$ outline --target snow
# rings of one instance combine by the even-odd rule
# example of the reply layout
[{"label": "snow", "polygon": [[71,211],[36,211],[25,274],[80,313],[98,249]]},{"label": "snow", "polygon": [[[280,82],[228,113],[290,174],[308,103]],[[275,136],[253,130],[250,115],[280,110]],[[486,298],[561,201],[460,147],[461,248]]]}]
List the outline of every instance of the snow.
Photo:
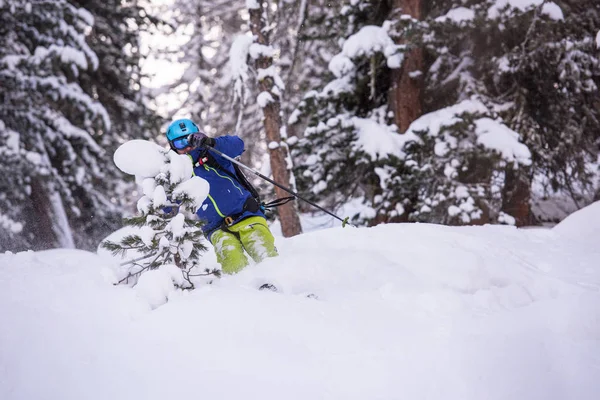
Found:
[{"label": "snow", "polygon": [[597,243],[598,237],[597,227],[600,226],[600,200],[583,209],[575,212],[571,214],[552,229],[557,233],[564,236],[575,238],[579,241],[585,241],[590,244]]},{"label": "snow", "polygon": [[208,196],[210,189],[209,183],[205,180],[197,176],[193,176],[177,185],[173,192],[174,199],[178,199],[185,195],[189,196],[193,199],[193,203],[192,207],[196,209],[199,208]]},{"label": "snow", "polygon": [[83,105],[84,106],[96,115],[100,116],[107,130],[110,130],[111,126],[110,118],[107,111],[100,103],[93,100],[85,93],[83,91],[79,85],[75,83],[68,83],[64,76],[59,77],[53,76],[46,76],[42,77],[29,77],[29,84],[37,85],[46,89],[50,92],[64,100]]},{"label": "snow", "polygon": [[152,195],[148,196],[144,196],[139,199],[136,205],[136,209],[137,209],[139,213],[145,214],[148,213],[153,202],[152,201]]},{"label": "snow", "polygon": [[[65,203],[62,198],[60,192],[50,186],[48,190],[48,205],[51,210],[50,215],[52,215],[52,229],[56,237],[57,246],[65,248],[76,248],[72,230],[69,221],[65,207]],[[47,166],[48,162],[46,159],[45,163]]]},{"label": "snow", "polygon": [[342,53],[349,58],[353,58],[361,56],[369,56],[377,52],[383,52],[386,56],[396,52],[397,47],[393,41],[389,36],[385,28],[371,25],[363,27],[355,34],[349,37],[344,43]]},{"label": "snow", "polygon": [[[526,145],[519,142],[520,135],[499,121],[488,118],[480,118],[474,121],[477,138],[477,142],[489,149],[499,152],[506,161],[519,163],[526,165],[531,165],[531,153]],[[483,114],[489,113],[486,106],[476,99],[467,99],[455,105],[431,112],[420,117],[411,124],[407,130],[406,134],[415,137],[411,140],[418,140],[416,133],[427,131],[430,136],[438,137],[442,128],[454,125],[462,120],[459,116],[464,113]],[[434,149],[436,155],[443,156],[447,154],[449,141],[456,142],[456,138],[446,135],[443,141],[436,142]]]},{"label": "snow", "polygon": [[157,186],[154,190],[152,197],[152,205],[156,208],[164,207],[168,205],[169,204],[165,190],[162,186]]},{"label": "snow", "polygon": [[134,288],[138,296],[142,299],[147,302],[150,308],[154,309],[164,304],[168,301],[169,294],[175,291],[175,288],[172,277],[169,273],[162,268],[146,272],[139,278],[138,282]]},{"label": "snow", "polygon": [[[138,200],[137,211],[144,213],[148,211],[150,206],[159,207],[168,206],[172,201],[183,200],[184,196],[188,196],[193,200],[189,206],[195,210],[200,207],[208,195],[210,187],[207,181],[199,177],[193,176],[193,166],[188,155],[181,155],[145,140],[131,140],[121,145],[115,152],[113,158],[116,166],[125,173],[136,176],[137,181],[141,182],[143,197]],[[169,199],[163,186],[157,185],[154,178],[163,175],[169,176],[169,182],[176,186],[173,190],[173,198]]]},{"label": "snow", "polygon": [[152,142],[141,140],[131,140],[121,145],[115,152],[113,158],[115,164],[121,171],[139,178],[152,178],[156,176],[160,173],[168,173],[170,176],[170,182],[174,184],[182,181],[191,177],[193,173],[193,166],[187,155],[180,155],[168,149],[163,148]]},{"label": "snow", "polygon": [[436,22],[444,22],[451,21],[458,24],[462,23],[466,21],[472,21],[475,17],[475,12],[469,8],[463,7],[458,7],[449,11],[446,14],[435,19]]},{"label": "snow", "polygon": [[330,70],[338,79],[353,71],[355,67],[352,61],[353,58],[362,57],[368,57],[376,53],[383,53],[387,60],[388,68],[400,68],[403,57],[397,53],[400,47],[390,38],[385,27],[381,27],[369,25],[362,28],[356,33],[350,36],[343,44],[342,52],[333,57],[328,65]]},{"label": "snow", "polygon": [[384,125],[370,119],[352,117],[350,121],[357,130],[357,139],[354,144],[359,149],[370,155],[373,160],[384,158],[389,155],[394,155],[399,156],[403,154],[402,150],[405,143],[410,140],[416,140],[416,136],[408,135],[399,135],[393,126]]},{"label": "snow", "polygon": [[275,100],[271,94],[272,93],[266,92],[268,91],[264,91],[258,94],[256,101],[259,106],[259,107],[264,108],[269,104],[275,102]]},{"label": "snow", "polygon": [[431,136],[438,136],[442,127],[449,126],[461,121],[461,119],[457,117],[464,113],[487,113],[488,111],[484,104],[477,100],[473,99],[467,99],[453,106],[447,107],[424,115],[420,117],[411,124],[407,130],[407,133],[414,133],[421,131],[428,131]]},{"label": "snow", "polygon": [[346,56],[342,54],[338,54],[332,58],[329,64],[329,69],[338,79],[346,75],[347,75],[355,70],[355,66],[353,62]]},{"label": "snow", "polygon": [[457,186],[454,192],[455,196],[460,199],[463,198],[468,198],[469,196],[468,188],[466,186],[462,185],[458,186]]},{"label": "snow", "polygon": [[519,134],[498,121],[487,118],[482,118],[475,121],[477,136],[478,134],[477,142],[482,144],[487,148],[495,150],[502,154],[503,158],[510,162],[517,162],[524,165],[531,165],[531,153],[526,145],[519,142]]},{"label": "snow", "polygon": [[[188,155],[181,155],[171,151],[167,151],[167,158],[168,162],[161,167],[161,172],[170,174],[170,183],[175,184],[192,177],[193,173],[193,166]],[[146,157],[142,154],[138,154],[137,158],[141,160]]]},{"label": "snow", "polygon": [[249,68],[247,62],[249,53],[249,49],[253,42],[253,37],[249,35],[239,35],[234,38],[229,53],[228,69],[234,83],[234,89],[235,101],[240,100],[245,101],[244,92],[245,94],[246,83],[249,78]]},{"label": "snow", "polygon": [[256,60],[262,57],[273,57],[275,53],[275,49],[271,46],[264,45],[257,43],[252,43],[248,49],[250,57],[255,60]]},{"label": "snow", "polygon": [[501,10],[508,6],[524,12],[539,6],[542,5],[541,14],[546,15],[550,18],[557,21],[564,20],[564,15],[561,8],[554,2],[543,0],[495,0],[495,3],[488,10],[488,17],[492,19],[498,18],[501,14]]},{"label": "snow", "polygon": [[159,173],[164,161],[164,159],[169,150],[165,149],[154,143],[143,140],[132,140],[121,145],[115,152],[113,158],[115,165],[122,171],[128,174],[143,177],[154,177]]},{"label": "snow", "polygon": [[86,24],[90,26],[94,26],[95,22],[95,19],[93,15],[88,11],[84,8],[78,8],[77,10],[77,14]]},{"label": "snow", "polygon": [[8,216],[1,213],[0,214],[0,228],[1,228],[6,231],[16,234],[20,233],[23,229],[23,225],[21,222],[17,222],[13,220]]},{"label": "snow", "polygon": [[258,1],[256,0],[246,0],[246,8],[251,9],[260,9],[260,5]]},{"label": "snow", "polygon": [[516,219],[510,215],[503,212],[500,212],[498,219],[499,222],[505,224],[514,226],[516,223]]},{"label": "snow", "polygon": [[257,71],[257,79],[259,82],[263,80],[268,77],[272,78],[275,85],[277,87],[280,89],[285,89],[285,85],[283,81],[277,71],[275,66],[273,65],[265,69],[259,68]]},{"label": "snow", "polygon": [[[351,82],[350,76],[346,75],[338,79],[335,79],[330,82],[323,88],[322,93],[318,96],[322,97],[331,96],[336,96],[342,93],[350,93],[354,90],[354,86]],[[349,71],[343,72],[345,73]]]},{"label": "snow", "polygon": [[[163,399],[167,398],[270,399],[478,399],[598,399],[597,357],[600,352],[600,250],[596,244],[599,232],[600,202],[575,214],[555,229],[519,229],[507,226],[449,227],[424,224],[391,224],[368,228],[336,228],[319,230],[288,239],[276,238],[281,255],[188,292],[174,290],[172,265],[146,275],[137,287],[114,286],[113,258],[76,250],[58,250],[0,255],[0,366],[0,399]],[[257,291],[256,286],[269,281],[281,289],[279,293]],[[214,252],[203,256],[207,267],[215,266]],[[581,241],[579,228],[584,228],[589,240]]]},{"label": "snow", "polygon": [[454,217],[460,215],[462,212],[462,210],[458,207],[454,205],[450,205],[452,206],[449,206],[447,211],[449,216]]},{"label": "snow", "polygon": [[541,14],[546,15],[551,19],[557,21],[563,21],[564,19],[564,15],[562,10],[559,5],[553,2],[547,2],[543,4]]},{"label": "snow", "polygon": [[61,62],[67,65],[76,64],[80,69],[85,70],[88,68],[88,63],[84,52],[73,47],[67,46],[62,46],[52,45],[48,48],[38,46],[35,50],[33,58],[39,60],[38,62],[54,54],[58,55]]}]

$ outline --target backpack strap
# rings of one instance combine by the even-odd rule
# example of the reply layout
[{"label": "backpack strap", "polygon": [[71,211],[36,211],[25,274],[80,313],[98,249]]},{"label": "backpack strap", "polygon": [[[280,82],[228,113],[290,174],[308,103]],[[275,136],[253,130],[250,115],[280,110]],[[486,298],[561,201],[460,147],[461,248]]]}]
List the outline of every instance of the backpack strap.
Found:
[{"label": "backpack strap", "polygon": [[297,198],[294,196],[289,196],[287,197],[279,198],[272,201],[268,203],[263,203],[262,206],[263,208],[268,209],[278,207],[283,205],[289,202],[290,201],[294,200]]},{"label": "backpack strap", "polygon": [[205,155],[201,159],[203,163],[207,165],[225,173],[249,191],[253,198],[260,204],[260,195],[256,189],[248,180],[239,167],[234,163],[232,163],[235,173],[235,174],[223,167],[208,150]]},{"label": "backpack strap", "polygon": [[[232,162],[235,172],[235,174],[223,167],[208,150],[199,160],[200,165],[205,164],[225,173],[240,184],[250,192],[257,208],[256,210],[252,209],[249,211],[258,211],[258,209],[262,210],[263,212],[268,209],[278,207],[296,199],[296,196],[292,196],[276,199],[268,203],[261,202],[260,195],[256,189],[248,180],[238,165]],[[244,211],[248,210],[249,204],[253,202],[248,202],[244,206]]]}]

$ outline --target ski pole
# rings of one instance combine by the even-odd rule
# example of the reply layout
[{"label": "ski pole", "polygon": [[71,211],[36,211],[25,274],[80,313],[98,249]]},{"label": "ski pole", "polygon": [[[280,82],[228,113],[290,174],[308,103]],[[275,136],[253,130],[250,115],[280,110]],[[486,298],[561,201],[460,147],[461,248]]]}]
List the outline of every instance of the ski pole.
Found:
[{"label": "ski pole", "polygon": [[349,218],[348,216],[343,219],[322,207],[313,202],[306,199],[302,197],[297,193],[286,187],[276,182],[265,176],[256,170],[232,158],[210,146],[204,146],[209,150],[214,152],[228,160],[251,172],[257,176],[263,179],[285,191],[291,194],[295,197],[315,207],[342,222],[342,227],[349,225],[353,227],[357,227],[356,226],[348,222]]}]

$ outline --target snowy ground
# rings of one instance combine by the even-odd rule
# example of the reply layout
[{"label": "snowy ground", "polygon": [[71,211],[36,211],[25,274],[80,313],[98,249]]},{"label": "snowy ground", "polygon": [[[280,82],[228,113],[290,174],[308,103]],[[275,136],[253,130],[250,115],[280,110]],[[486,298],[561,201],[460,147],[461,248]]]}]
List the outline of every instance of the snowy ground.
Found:
[{"label": "snowy ground", "polygon": [[[519,229],[497,226],[455,228],[422,224],[400,224],[357,229],[347,228],[320,229],[291,239],[277,238],[281,256],[188,293],[175,292],[166,287],[152,293],[110,284],[111,260],[84,251],[62,250],[0,255],[0,399],[196,399],[473,399],[599,399],[600,388],[600,202],[573,215],[553,229]],[[258,291],[255,287],[266,280],[279,286],[281,293]],[[153,309],[150,298],[168,292],[169,302]],[[214,263],[214,255],[208,253],[206,263]],[[315,293],[319,299],[305,297]]]}]

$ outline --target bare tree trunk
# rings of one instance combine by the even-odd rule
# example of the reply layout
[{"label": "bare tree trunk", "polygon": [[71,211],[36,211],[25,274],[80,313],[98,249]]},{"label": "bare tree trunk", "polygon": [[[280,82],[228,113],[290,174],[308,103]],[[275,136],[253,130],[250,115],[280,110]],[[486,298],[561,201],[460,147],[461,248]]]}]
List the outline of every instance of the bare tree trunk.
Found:
[{"label": "bare tree trunk", "polygon": [[522,170],[515,170],[510,163],[505,170],[505,183],[502,195],[503,199],[501,211],[515,218],[516,226],[523,226],[532,225],[534,222],[532,217],[530,204],[531,190],[530,191],[531,184],[530,179],[526,176],[526,172]]},{"label": "bare tree trunk", "polygon": [[32,180],[31,189],[31,194],[30,198],[33,203],[34,212],[30,219],[30,223],[34,228],[36,241],[35,250],[41,250],[53,248],[75,248],[72,232],[60,194],[54,190],[51,183],[45,182],[43,178],[36,178]]},{"label": "bare tree trunk", "polygon": [[[423,68],[423,53],[421,49],[417,48],[411,50],[406,54],[401,68],[393,72],[393,83],[390,93],[390,108],[394,112],[395,120],[400,132],[405,132],[413,121],[417,119],[422,113],[422,78],[418,76],[411,78],[411,73],[419,71],[420,73]],[[404,14],[408,14],[417,19],[421,19],[422,15],[422,0],[394,0],[394,9],[399,9]]]},{"label": "bare tree trunk", "polygon": [[[290,184],[291,170],[291,163],[286,162],[289,156],[287,146],[283,145],[280,132],[282,125],[280,111],[280,98],[274,90],[274,80],[270,75],[257,82],[261,93],[266,92],[273,98],[263,109],[264,121],[267,143],[275,143],[279,146],[268,146],[272,173],[274,180],[286,186]],[[290,202],[278,208],[283,236],[290,237],[302,233],[300,221],[294,202]],[[256,43],[266,46],[270,45],[269,37],[265,31],[267,25],[262,2],[258,2],[259,8],[249,8],[251,33],[255,36]],[[262,54],[255,61],[255,66],[258,71],[267,69],[273,65],[272,57]],[[277,197],[285,197],[289,194],[276,186],[275,190]]]}]

